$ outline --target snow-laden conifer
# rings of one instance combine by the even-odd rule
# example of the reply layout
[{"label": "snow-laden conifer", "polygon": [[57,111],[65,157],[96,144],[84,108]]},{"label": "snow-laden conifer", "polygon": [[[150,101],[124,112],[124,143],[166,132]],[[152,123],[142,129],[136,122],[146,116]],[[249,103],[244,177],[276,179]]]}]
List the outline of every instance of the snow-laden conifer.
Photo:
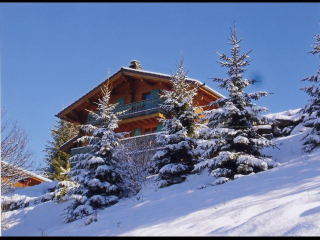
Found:
[{"label": "snow-laden conifer", "polygon": [[46,155],[44,159],[47,165],[44,169],[44,173],[47,178],[54,180],[58,180],[60,181],[67,180],[68,176],[67,172],[68,173],[70,169],[70,164],[69,162],[70,154],[67,153],[60,150],[60,147],[64,144],[69,140],[78,134],[78,131],[74,125],[64,120],[59,120],[51,131],[52,141],[48,141],[45,149]]},{"label": "snow-laden conifer", "polygon": [[[310,152],[316,148],[320,147],[320,64],[317,74],[306,78],[301,81],[309,81],[312,85],[305,87],[301,89],[305,92],[310,96],[309,103],[303,108],[301,110],[305,115],[304,121],[304,125],[313,129],[303,138],[303,151]],[[312,49],[311,53],[315,55],[317,54],[320,58],[320,35],[314,35],[316,42]]]},{"label": "snow-laden conifer", "polygon": [[210,103],[211,110],[204,111],[204,119],[209,127],[201,132],[202,141],[199,145],[198,149],[202,156],[202,160],[195,168],[196,172],[208,166],[211,174],[215,179],[213,184],[220,184],[230,180],[235,179],[235,175],[239,176],[266,170],[277,165],[270,158],[260,153],[260,150],[265,147],[275,147],[275,144],[258,133],[257,130],[259,126],[269,124],[271,121],[259,114],[267,110],[267,108],[258,106],[252,102],[268,95],[268,92],[263,91],[252,93],[245,93],[244,89],[256,81],[243,78],[243,74],[247,70],[244,68],[250,64],[249,53],[244,53],[240,54],[240,45],[241,39],[237,38],[235,27],[231,34],[230,44],[232,45],[231,58],[224,54],[218,54],[220,58],[220,65],[227,68],[227,78],[214,78],[213,81],[219,83],[219,87],[228,90],[228,97],[219,99]]},{"label": "snow-laden conifer", "polygon": [[197,159],[193,151],[196,147],[196,138],[202,125],[199,122],[199,116],[198,112],[200,107],[194,107],[194,98],[197,94],[198,86],[192,87],[190,83],[187,80],[186,72],[183,63],[182,59],[177,66],[177,72],[171,77],[172,90],[163,90],[163,92],[160,96],[163,101],[161,107],[171,115],[171,118],[159,120],[163,123],[163,132],[157,136],[157,140],[161,145],[166,146],[161,151],[156,152],[153,158],[156,168],[156,172],[159,173],[158,179],[160,188],[184,181],[186,177],[192,170],[197,162]]},{"label": "snow-laden conifer", "polygon": [[120,177],[115,170],[116,163],[112,152],[115,147],[119,145],[119,139],[123,137],[123,133],[115,133],[114,131],[118,126],[118,118],[114,111],[117,104],[109,104],[111,89],[108,85],[102,88],[103,97],[98,101],[98,112],[90,112],[95,120],[93,125],[89,124],[81,126],[81,130],[86,134],[78,140],[87,143],[86,150],[87,153],[76,154],[70,158],[70,162],[74,162],[75,166],[70,171],[71,180],[76,182],[80,185],[74,192],[72,203],[65,209],[66,222],[70,222],[81,218],[85,216],[93,214],[96,209],[106,207],[117,202],[122,192],[121,186],[122,182]]}]

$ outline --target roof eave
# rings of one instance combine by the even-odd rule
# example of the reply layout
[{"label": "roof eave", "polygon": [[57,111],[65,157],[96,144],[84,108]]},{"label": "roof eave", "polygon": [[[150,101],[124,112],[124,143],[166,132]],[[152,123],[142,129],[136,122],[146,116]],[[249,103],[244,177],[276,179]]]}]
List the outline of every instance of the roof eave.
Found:
[{"label": "roof eave", "polygon": [[102,87],[102,85],[108,81],[108,79],[111,83],[112,81],[117,75],[122,73],[123,72],[123,68],[122,68],[119,70],[110,77],[105,80],[97,86],[74,102],[62,110],[57,114],[55,116],[61,119],[62,119],[63,116],[71,110],[69,109],[71,109],[79,105],[83,102],[86,97],[90,97],[92,95]]}]

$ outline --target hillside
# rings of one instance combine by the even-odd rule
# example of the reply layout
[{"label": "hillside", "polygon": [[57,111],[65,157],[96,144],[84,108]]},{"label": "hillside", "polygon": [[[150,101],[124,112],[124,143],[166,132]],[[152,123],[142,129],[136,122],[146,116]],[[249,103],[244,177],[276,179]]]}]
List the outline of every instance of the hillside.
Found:
[{"label": "hillside", "polygon": [[[190,175],[186,182],[158,190],[153,184],[153,177],[149,178],[147,185],[138,196],[122,200],[115,205],[97,213],[98,221],[86,226],[86,218],[70,223],[64,223],[60,214],[68,203],[57,204],[51,201],[6,213],[8,229],[2,231],[2,236],[89,236],[106,236],[125,235],[156,236],[160,235],[171,236],[193,235],[206,236],[215,235],[224,236],[228,235],[237,236],[301,236],[305,235],[320,236],[320,149],[308,155],[301,152],[301,144],[300,139],[309,131],[300,124],[294,128],[289,136],[274,139],[280,149],[267,149],[263,152],[272,156],[275,161],[282,163],[279,167],[253,175],[242,177],[236,180],[217,186],[211,186],[207,183],[213,181],[206,171],[198,175]],[[47,186],[53,183],[44,183],[36,186],[16,191],[12,197],[35,197],[45,193]],[[277,113],[277,117],[288,117],[287,112]],[[272,118],[272,114],[268,115]]]}]

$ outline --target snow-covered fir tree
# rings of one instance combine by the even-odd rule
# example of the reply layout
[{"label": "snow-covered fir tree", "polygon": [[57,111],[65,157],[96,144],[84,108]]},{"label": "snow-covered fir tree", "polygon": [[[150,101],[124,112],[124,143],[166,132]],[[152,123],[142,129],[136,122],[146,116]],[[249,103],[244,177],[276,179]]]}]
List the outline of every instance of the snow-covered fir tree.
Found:
[{"label": "snow-covered fir tree", "polygon": [[59,120],[51,131],[52,141],[47,141],[47,144],[45,148],[46,155],[44,160],[47,165],[43,170],[46,177],[50,178],[49,179],[62,181],[67,179],[68,175],[67,173],[70,169],[70,164],[69,162],[70,154],[64,152],[59,149],[62,145],[72,138],[78,134],[78,130],[76,128],[73,124],[63,120]]},{"label": "snow-covered fir tree", "polygon": [[[302,139],[303,143],[303,151],[310,152],[316,148],[320,147],[320,64],[317,74],[306,78],[301,81],[307,81],[313,84],[312,85],[305,87],[301,89],[308,94],[312,98],[308,100],[310,103],[300,110],[305,114],[304,125],[312,128],[311,132],[309,133]],[[320,58],[320,35],[314,35],[316,42],[313,49],[310,53],[315,55],[317,54]]]},{"label": "snow-covered fir tree", "polygon": [[109,104],[111,88],[107,85],[102,88],[103,98],[99,99],[97,112],[89,111],[95,121],[93,126],[90,124],[81,126],[81,130],[87,134],[78,140],[89,144],[86,147],[88,153],[74,155],[69,161],[76,163],[70,172],[71,180],[76,182],[80,185],[75,189],[72,197],[73,201],[64,211],[67,223],[84,217],[88,215],[92,215],[97,209],[109,206],[117,202],[122,193],[121,183],[122,184],[121,176],[115,172],[116,161],[113,156],[113,149],[119,145],[119,139],[123,137],[124,133],[115,133],[114,131],[118,126],[118,117],[114,111],[117,104]]},{"label": "snow-covered fir tree", "polygon": [[196,111],[201,107],[195,107],[193,102],[199,86],[193,87],[188,83],[185,69],[183,65],[183,60],[177,65],[178,71],[171,77],[172,91],[163,90],[163,92],[160,96],[163,101],[161,107],[169,113],[173,118],[159,120],[163,123],[163,132],[157,136],[157,140],[161,145],[165,146],[163,150],[157,151],[153,157],[155,164],[156,172],[159,173],[157,180],[160,187],[163,187],[182,182],[186,179],[186,175],[192,171],[197,162],[197,158],[193,151],[196,147],[196,139],[201,128],[202,124],[199,123],[199,115]]},{"label": "snow-covered fir tree", "polygon": [[273,167],[277,164],[268,157],[261,154],[259,150],[265,147],[275,147],[275,144],[258,133],[257,130],[259,126],[269,124],[269,120],[259,114],[267,110],[265,107],[258,106],[252,102],[268,95],[268,93],[263,91],[252,93],[245,93],[244,89],[255,82],[254,80],[249,80],[242,77],[246,69],[244,68],[250,64],[249,53],[244,53],[240,54],[240,45],[241,39],[237,39],[236,29],[231,30],[231,38],[229,44],[232,44],[231,57],[229,57],[225,54],[218,54],[220,58],[220,65],[227,68],[227,78],[213,78],[213,81],[219,83],[219,88],[227,89],[229,97],[219,99],[210,103],[211,110],[204,111],[204,119],[210,127],[201,131],[201,137],[203,141],[199,146],[200,152],[202,156],[202,160],[195,168],[195,172],[207,167],[215,179],[213,185],[220,184],[239,177],[243,175],[259,172]]}]

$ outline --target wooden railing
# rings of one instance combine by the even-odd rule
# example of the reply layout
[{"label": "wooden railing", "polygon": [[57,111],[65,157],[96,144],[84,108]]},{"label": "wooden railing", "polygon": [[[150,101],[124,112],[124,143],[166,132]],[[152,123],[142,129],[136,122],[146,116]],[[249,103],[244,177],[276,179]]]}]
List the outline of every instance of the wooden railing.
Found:
[{"label": "wooden railing", "polygon": [[[159,103],[160,105],[163,101],[163,100],[159,98],[153,98],[155,99],[150,99],[146,100],[118,106],[115,109],[115,113],[118,113],[118,118],[120,119],[124,119],[138,116],[147,115],[152,113],[161,112],[167,115],[166,111],[161,108],[160,107]],[[87,123],[90,124],[94,124],[95,120],[89,112],[88,116],[88,120]]]},{"label": "wooden railing", "polygon": [[159,104],[161,104],[163,100],[159,98],[153,98],[155,99],[150,99],[138,102],[136,102],[120,106],[117,106],[115,110],[116,113],[120,113],[119,118],[119,119],[123,119],[138,116],[145,115],[156,112],[163,111],[165,111],[164,110],[160,108]]}]

